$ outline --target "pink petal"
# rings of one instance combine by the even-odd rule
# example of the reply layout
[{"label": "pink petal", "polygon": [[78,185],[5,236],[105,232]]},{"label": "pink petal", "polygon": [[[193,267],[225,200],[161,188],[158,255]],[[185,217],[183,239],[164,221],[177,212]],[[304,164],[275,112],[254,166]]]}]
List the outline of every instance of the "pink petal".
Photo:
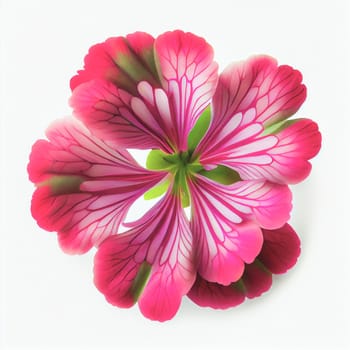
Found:
[{"label": "pink petal", "polygon": [[259,296],[270,289],[272,285],[272,275],[270,271],[263,266],[259,261],[260,254],[258,260],[246,265],[244,273],[242,277],[242,284],[244,285],[245,293],[248,298],[254,298]]},{"label": "pink petal", "polygon": [[185,150],[187,146],[187,139],[189,132],[199,116],[211,99],[217,82],[217,64],[212,62],[213,56],[212,49],[204,40],[189,33],[176,31],[166,33],[157,38],[154,44],[154,52],[159,68],[163,90],[155,77],[155,64],[153,54],[153,39],[144,33],[136,33],[126,38],[111,38],[104,43],[96,45],[86,57],[85,69],[72,79],[73,96],[71,100],[76,116],[103,139],[114,139],[127,148],[159,148],[170,153],[174,150]]},{"label": "pink petal", "polygon": [[[195,179],[189,184],[193,198],[195,210],[202,208],[203,214],[208,216],[212,223],[214,222],[211,216],[215,217],[218,221],[222,220],[236,224],[238,224],[245,220],[253,220],[262,227],[271,229],[281,227],[290,217],[292,195],[290,189],[285,185],[280,185],[271,183],[267,181],[255,180],[239,181],[230,185],[224,185],[213,181],[201,175],[197,175]],[[215,233],[220,230],[214,227]],[[232,224],[227,225],[232,227]]]},{"label": "pink petal", "polygon": [[230,185],[222,185],[202,176],[198,175],[189,182],[193,208],[192,229],[197,247],[199,264],[198,271],[202,277],[209,281],[227,285],[239,279],[243,273],[244,263],[251,263],[259,253],[262,245],[262,236],[259,226],[273,228],[278,228],[288,220],[291,207],[291,193],[287,186],[274,184],[264,181],[240,181]]},{"label": "pink petal", "polygon": [[220,284],[212,282],[208,282],[199,275],[197,275],[196,281],[187,295],[193,302],[202,307],[210,307],[216,309],[225,309],[236,306],[242,303],[245,299],[245,293],[243,288],[239,288],[236,283],[232,284],[228,286],[224,286]]},{"label": "pink petal", "polygon": [[259,252],[262,245],[262,234],[258,225],[253,223],[242,223],[242,217],[251,214],[251,208],[235,201],[236,198],[231,193],[225,193],[219,185],[208,179],[198,176],[197,180],[189,182],[189,185],[192,198],[193,218],[192,216],[191,226],[197,248],[197,258],[199,263],[198,270],[202,277],[211,282],[215,282],[226,285],[238,280],[242,275],[244,268],[244,262],[252,262]]},{"label": "pink petal", "polygon": [[138,82],[144,80],[148,81],[154,85],[159,85],[158,80],[158,75],[156,71],[153,49],[154,42],[154,38],[147,33],[137,32],[123,37],[115,37],[107,39],[105,42],[92,46],[84,61],[84,69],[79,71],[77,75],[72,78],[70,83],[72,91],[81,84],[96,79],[102,79],[113,83],[120,88],[122,88],[132,93],[136,93],[136,87]]},{"label": "pink petal", "polygon": [[[194,264],[192,250],[192,239],[187,220],[184,214],[179,198],[168,192],[166,196],[139,220],[132,224],[132,228],[125,233],[115,236],[111,236],[102,243],[95,258],[95,282],[98,289],[105,295],[107,300],[116,306],[128,307],[138,299],[141,311],[147,317],[153,320],[164,321],[173,317],[179,308],[182,296],[186,294],[193,284],[195,277]],[[134,290],[135,280],[141,266],[146,263],[151,267],[150,276],[141,288]]]},{"label": "pink petal", "polygon": [[141,97],[134,97],[127,92],[118,88],[113,84],[109,82],[101,80],[92,80],[77,87],[73,92],[70,103],[74,110],[74,114],[88,126],[98,136],[104,139],[110,140],[114,140],[124,147],[128,148],[147,149],[158,149],[160,148],[166,152],[172,152],[171,144],[167,133],[172,127],[171,117],[168,110],[168,102],[167,97],[161,89],[154,89],[146,82],[142,82],[137,86]]},{"label": "pink petal", "polygon": [[321,144],[321,136],[316,123],[308,119],[295,119],[287,122],[281,126],[281,131],[277,132],[274,136],[267,137],[274,137],[278,140],[274,148],[266,149],[265,156],[269,158],[270,162],[259,164],[255,161],[259,158],[251,158],[245,162],[240,162],[230,156],[222,157],[221,163],[234,168],[245,179],[259,179],[264,178],[274,182],[295,184],[305,179],[309,174],[311,170],[311,165],[308,160],[313,157],[319,152]]},{"label": "pink petal", "polygon": [[279,229],[273,230],[269,230],[263,229],[264,242],[260,253],[254,263],[245,265],[244,272],[239,282],[233,283],[228,286],[224,286],[216,283],[209,282],[198,275],[195,283],[187,295],[192,301],[201,306],[211,307],[215,309],[224,309],[235,306],[243,302],[245,297],[252,298],[257,297],[269,290],[272,284],[272,273],[277,274],[284,273],[295,264],[300,253],[300,240],[291,226],[286,224]]},{"label": "pink petal", "polygon": [[134,235],[119,234],[111,236],[104,240],[100,245],[94,259],[94,282],[96,286],[105,296],[108,302],[116,306],[127,308],[132,306],[137,300],[136,290],[133,289],[134,282],[142,265],[145,253],[138,245],[133,245]]},{"label": "pink petal", "polygon": [[217,83],[217,65],[213,60],[213,51],[210,45],[205,42],[205,40],[190,33],[185,33],[179,30],[171,32],[167,32],[159,36],[155,41],[155,54],[157,62],[159,66],[159,73],[163,87],[170,100],[171,108],[176,118],[175,129],[177,133],[176,143],[180,151],[187,151],[187,136],[198,118],[210,101]]},{"label": "pink petal", "polygon": [[103,142],[93,136],[81,125],[73,120],[68,119],[54,123],[48,130],[47,135],[49,141],[41,140],[37,141],[33,147],[28,168],[29,177],[38,187],[33,195],[32,204],[32,214],[42,228],[51,231],[57,231],[60,244],[63,250],[69,253],[83,253],[101,242],[108,236],[116,233],[130,206],[136,199],[162,179],[165,174],[160,172],[151,172],[140,167],[125,150],[118,150],[114,145]]},{"label": "pink petal", "polygon": [[287,118],[296,112],[304,101],[306,97],[306,87],[301,83],[302,79],[301,73],[289,66],[284,65],[278,66],[276,60],[267,56],[255,56],[245,61],[228,66],[219,77],[219,82],[213,100],[213,108],[215,112],[213,118],[211,130],[216,131],[227,124],[233,115],[240,113],[244,114],[250,111],[254,116],[255,121],[262,123],[266,126]]},{"label": "pink petal", "polygon": [[216,309],[225,309],[239,305],[244,301],[246,297],[251,298],[257,297],[268,290],[269,290],[272,284],[272,274],[267,270],[258,261],[251,264],[245,265],[244,273],[239,281],[226,286],[220,284],[207,281],[198,275],[195,283],[189,292],[188,297],[195,303],[203,307],[210,307]]},{"label": "pink petal", "polygon": [[240,112],[232,115],[226,124],[221,125],[216,129],[213,130],[211,127],[201,142],[198,146],[196,151],[200,157],[200,163],[205,167],[221,164],[232,168],[238,172],[242,177],[241,173],[242,169],[252,167],[259,168],[263,166],[268,166],[272,163],[273,159],[269,152],[271,149],[272,151],[278,142],[278,138],[274,135],[263,136],[264,128],[262,124],[256,121],[256,114],[254,110],[250,109],[244,113]]},{"label": "pink petal", "polygon": [[282,227],[275,230],[263,230],[264,242],[263,247],[259,255],[259,259],[264,265],[268,269],[275,274],[285,273],[289,269],[294,266],[300,254],[300,240],[296,233],[290,225],[286,224]]},{"label": "pink petal", "polygon": [[306,92],[305,86],[301,84],[302,74],[288,66],[280,66],[271,58],[262,56],[253,58],[244,63],[228,67],[220,77],[217,89],[213,98],[213,119],[209,130],[198,147],[196,152],[200,155],[200,162],[206,167],[221,164],[232,168],[238,172],[243,179],[265,179],[280,183],[297,183],[307,176],[311,168],[309,161],[319,150],[321,138],[316,124],[308,120],[287,122],[283,131],[273,135],[264,135],[266,126],[285,119],[298,110],[305,98]]},{"label": "pink petal", "polygon": [[[237,125],[243,125],[242,127],[237,127],[236,131],[229,133],[229,140],[222,139],[222,143],[216,146],[221,148],[203,150],[200,161],[204,165],[217,164],[221,164],[232,168],[239,173],[242,179],[266,179],[273,182],[282,183],[298,183],[307,177],[311,169],[311,165],[308,160],[316,155],[320,149],[321,143],[321,136],[316,123],[308,119],[299,119],[288,121],[280,126],[280,131],[273,135],[261,136],[263,129],[256,124],[250,124],[244,127],[244,116],[238,116],[236,121]],[[256,133],[248,133],[255,128]]]}]

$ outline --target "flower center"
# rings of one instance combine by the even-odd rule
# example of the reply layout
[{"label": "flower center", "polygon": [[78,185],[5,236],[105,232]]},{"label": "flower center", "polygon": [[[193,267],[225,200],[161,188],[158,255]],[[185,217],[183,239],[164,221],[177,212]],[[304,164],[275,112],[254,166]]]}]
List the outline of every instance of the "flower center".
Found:
[{"label": "flower center", "polygon": [[[193,159],[191,152],[188,151],[171,154],[167,154],[159,150],[152,150],[149,155],[147,161],[147,169],[167,171],[171,174],[173,185],[173,192],[176,194],[181,196],[183,207],[188,207],[190,199],[187,181],[188,177],[203,170],[203,168],[196,159]],[[167,186],[160,185],[166,190]],[[150,199],[150,196],[146,194],[146,198]],[[159,191],[156,192],[159,196]]]},{"label": "flower center", "polygon": [[205,170],[203,166],[200,163],[198,158],[193,158],[193,152],[189,151],[170,154],[165,153],[159,150],[152,150],[149,154],[147,159],[146,166],[149,170],[164,171],[169,172],[169,176],[162,182],[145,193],[144,198],[147,199],[153,199],[165,193],[171,182],[173,185],[173,192],[181,197],[183,208],[190,206],[190,195],[188,185],[188,179],[191,178],[195,179],[196,174],[203,176],[222,184],[228,185],[241,180],[239,174],[233,170],[221,165],[211,170]]},{"label": "flower center", "polygon": [[203,113],[190,133],[188,139],[188,150],[171,154],[167,154],[160,150],[152,150],[149,154],[146,163],[146,167],[151,170],[162,171],[167,171],[170,175],[164,181],[145,193],[144,199],[153,199],[163,194],[168,188],[171,182],[173,183],[173,190],[174,194],[181,196],[183,208],[190,205],[190,196],[187,182],[189,178],[194,179],[197,174],[207,177],[212,180],[220,183],[228,185],[240,180],[239,174],[233,170],[221,165],[219,165],[213,169],[208,171],[200,164],[199,160],[200,156],[195,154],[195,148],[205,134],[209,126],[210,118],[210,108],[207,108]]},{"label": "flower center", "polygon": [[173,189],[175,193],[181,196],[182,204],[184,208],[190,205],[190,197],[187,180],[191,175],[200,171],[204,168],[197,162],[191,158],[190,152],[181,152],[174,155],[176,160],[175,165],[171,171],[174,177],[174,185]]}]

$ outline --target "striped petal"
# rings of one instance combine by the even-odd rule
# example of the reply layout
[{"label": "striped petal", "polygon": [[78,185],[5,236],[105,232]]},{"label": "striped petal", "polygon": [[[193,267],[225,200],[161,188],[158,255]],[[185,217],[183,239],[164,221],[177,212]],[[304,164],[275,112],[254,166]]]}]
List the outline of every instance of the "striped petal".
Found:
[{"label": "striped petal", "polygon": [[92,47],[85,60],[85,69],[72,79],[71,84],[73,91],[71,102],[76,116],[80,119],[99,136],[105,139],[115,139],[126,148],[159,148],[169,153],[187,148],[187,137],[199,116],[211,100],[217,81],[217,64],[213,62],[213,50],[204,40],[190,33],[176,31],[163,34],[155,40],[144,33],[136,33],[125,38],[120,37],[108,39],[105,43]]},{"label": "striped petal", "polygon": [[161,80],[162,86],[169,99],[174,118],[174,130],[176,133],[175,143],[180,151],[187,151],[187,141],[188,135],[201,113],[209,103],[213,95],[217,82],[217,65],[213,60],[213,51],[211,47],[205,40],[190,33],[185,33],[179,30],[171,32],[167,32],[159,36],[155,41],[155,53],[158,70]]},{"label": "striped petal", "polygon": [[289,215],[292,207],[291,202],[292,196],[288,186],[284,185],[274,184],[267,181],[255,180],[238,181],[230,185],[221,184],[201,175],[197,175],[189,184],[190,189],[193,199],[193,204],[195,208],[201,209],[204,214],[209,212],[214,213],[217,218],[222,219],[229,218],[229,221],[235,224],[239,224],[245,221],[252,221],[262,227],[269,229],[274,229],[280,227],[289,219]]},{"label": "striped petal", "polygon": [[41,227],[49,231],[57,231],[60,245],[68,253],[83,253],[101,242],[108,236],[116,233],[128,210],[132,203],[146,191],[161,181],[165,174],[160,172],[152,172],[142,168],[137,164],[126,150],[120,150],[110,143],[103,142],[90,134],[83,126],[74,120],[66,119],[55,123],[47,131],[48,140],[39,140],[33,146],[28,169],[30,180],[36,184],[37,188],[33,195],[31,208],[33,216]]},{"label": "striped petal", "polygon": [[[216,92],[213,98],[213,111],[212,122],[207,133],[197,149],[202,164],[207,167],[219,164],[229,166],[238,172],[245,179],[265,179],[280,183],[295,183],[300,181],[308,175],[311,167],[308,160],[316,154],[320,147],[320,136],[316,124],[306,119],[288,122],[280,125],[278,129],[288,128],[290,132],[285,131],[271,134],[268,131],[270,126],[287,118],[298,110],[306,96],[305,86],[301,84],[302,74],[288,66],[277,66],[276,61],[271,58],[263,56],[253,58],[244,63],[230,66],[221,74]],[[298,168],[293,168],[293,161]],[[305,142],[310,137],[309,143]],[[298,154],[293,150],[298,149]]]},{"label": "striped petal", "polygon": [[273,136],[278,140],[274,147],[266,151],[266,156],[270,158],[270,163],[266,164],[243,163],[239,163],[228,157],[221,162],[228,166],[233,167],[239,172],[242,178],[247,179],[254,179],[265,178],[273,182],[295,184],[305,179],[309,174],[311,170],[311,163],[308,161],[315,156],[319,151],[321,146],[321,136],[316,123],[308,119],[294,119],[286,122],[280,125]]},{"label": "striped petal", "polygon": [[211,127],[212,132],[217,132],[230,121],[233,115],[240,113],[244,114],[250,110],[254,110],[254,114],[252,117],[255,121],[263,124],[267,126],[287,118],[296,112],[304,101],[306,97],[306,87],[301,83],[302,79],[301,73],[289,66],[284,65],[278,66],[277,61],[271,57],[265,56],[255,56],[245,61],[233,64],[227,67],[220,76],[218,85],[213,100],[213,107],[215,111]]},{"label": "striped petal", "polygon": [[139,97],[136,97],[107,81],[101,80],[92,80],[77,87],[73,92],[70,103],[74,110],[74,115],[79,119],[98,136],[103,139],[116,141],[117,143],[126,148],[149,149],[161,149],[166,152],[171,153],[173,148],[170,135],[172,124],[168,101],[167,97],[162,89],[155,89],[148,83],[144,81],[138,84]]},{"label": "striped petal", "polygon": [[264,238],[264,242],[260,253],[254,263],[245,265],[245,269],[241,279],[237,282],[226,286],[207,281],[198,275],[195,283],[188,294],[188,296],[192,301],[201,306],[217,309],[225,309],[239,305],[247,298],[254,298],[269,290],[272,284],[272,274],[277,274],[284,273],[289,269],[294,266],[300,253],[300,240],[290,225],[286,224],[277,230],[262,230]]},{"label": "striped petal", "polygon": [[137,83],[141,81],[147,81],[155,86],[159,86],[159,80],[155,65],[154,53],[153,49],[154,43],[154,38],[149,34],[142,32],[136,32],[125,37],[113,37],[106,40],[105,42],[97,44],[91,47],[84,61],[84,69],[79,71],[77,75],[72,78],[70,83],[72,91],[81,84],[96,79],[102,79],[108,81],[125,90],[133,94],[137,94]]},{"label": "striped petal", "polygon": [[138,301],[142,313],[147,317],[153,320],[164,321],[174,317],[180,305],[182,296],[186,294],[194,283],[195,273],[192,249],[192,238],[189,228],[188,221],[185,216],[179,199],[169,192],[166,196],[139,220],[132,224],[132,228],[125,233],[110,237],[101,244],[95,258],[95,283],[97,287],[105,296],[108,301],[114,305],[122,307],[129,307]]},{"label": "striped petal", "polygon": [[239,279],[243,272],[245,262],[251,263],[260,251],[262,243],[262,235],[259,226],[273,228],[281,227],[288,219],[291,208],[291,193],[286,186],[272,184],[264,181],[240,181],[230,185],[222,185],[202,176],[198,176],[193,180],[189,182],[193,208],[192,229],[198,252],[199,265],[198,270],[202,277],[210,281],[226,285]]},{"label": "striped petal", "polygon": [[161,85],[155,63],[154,50],[154,38],[147,33],[137,32],[123,37],[117,37],[109,38],[104,42],[91,47],[85,59],[84,69],[71,79],[71,86],[73,93],[70,102],[74,110],[75,115],[80,119],[98,136],[107,140],[116,140],[122,147],[143,149],[160,148],[167,152],[173,151],[168,141],[168,137],[162,128],[162,124],[158,125],[159,120],[158,116],[153,116],[146,106],[140,107],[139,98],[141,99],[139,82],[159,89]]}]

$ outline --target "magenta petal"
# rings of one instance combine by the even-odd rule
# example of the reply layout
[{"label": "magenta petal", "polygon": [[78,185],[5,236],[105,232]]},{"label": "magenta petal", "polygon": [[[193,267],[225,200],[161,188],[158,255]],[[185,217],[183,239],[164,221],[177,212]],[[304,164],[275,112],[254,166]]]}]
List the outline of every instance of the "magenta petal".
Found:
[{"label": "magenta petal", "polygon": [[[164,321],[173,317],[179,308],[182,296],[186,294],[194,283],[195,275],[194,261],[192,250],[192,238],[187,220],[184,214],[179,198],[168,192],[166,196],[139,220],[132,224],[132,228],[125,233],[111,237],[101,244],[95,259],[95,282],[98,289],[105,295],[107,300],[115,305],[127,307],[138,300],[141,311],[147,317],[153,320]],[[137,278],[142,264],[150,266],[149,275],[142,284],[138,283]]]},{"label": "magenta petal", "polygon": [[93,136],[80,124],[73,120],[66,119],[55,123],[48,129],[47,134],[49,141],[43,140],[37,141],[33,147],[28,168],[29,177],[38,187],[33,195],[31,208],[33,216],[41,227],[50,231],[57,231],[61,248],[69,253],[84,253],[94,245],[98,245],[108,236],[116,233],[130,206],[139,196],[162,180],[165,174],[158,172],[152,172],[142,168],[135,162],[126,150],[118,150],[114,145],[103,142]]},{"label": "magenta petal", "polygon": [[289,224],[286,224],[282,227],[275,230],[263,230],[264,242],[263,247],[259,255],[259,259],[264,265],[268,269],[275,274],[285,273],[289,269],[294,266],[300,254],[300,240],[299,238],[293,229]]},{"label": "magenta petal", "polygon": [[108,302],[116,306],[126,308],[130,307],[138,300],[133,292],[132,287],[142,263],[146,253],[141,249],[139,245],[134,245],[132,241],[136,238],[132,235],[122,235],[109,236],[99,247],[94,260],[94,282],[97,288],[103,292]]},{"label": "magenta petal", "polygon": [[[308,160],[315,156],[319,152],[321,145],[321,136],[316,123],[308,119],[297,119],[285,123],[286,125],[276,135],[278,142],[274,148],[267,153],[272,157],[273,161],[269,166],[262,166],[261,172],[267,172],[274,181],[293,184],[304,180],[309,174],[311,170],[311,165]],[[259,170],[254,168],[252,175],[248,169],[247,176],[254,177]]]},{"label": "magenta petal", "polygon": [[[204,221],[202,216],[202,222],[199,220],[193,220],[192,229],[197,248],[198,272],[202,277],[211,282],[216,282],[224,285],[228,285],[238,280],[242,275],[244,271],[244,261],[252,262],[261,249],[262,241],[262,235],[258,226],[253,224],[249,224],[231,225],[230,231],[223,232],[217,231],[211,226],[209,221]],[[224,221],[223,226],[228,225]]]},{"label": "magenta petal", "polygon": [[316,123],[308,119],[299,119],[288,121],[281,125],[274,135],[261,136],[264,128],[260,125],[255,123],[247,125],[245,121],[246,116],[238,115],[233,117],[236,124],[229,123],[221,132],[226,133],[228,137],[222,137],[222,134],[218,135],[220,141],[216,141],[210,136],[212,142],[210,146],[205,147],[205,144],[200,144],[199,148],[203,149],[200,160],[204,167],[216,164],[221,164],[232,168],[239,173],[242,179],[266,179],[273,182],[285,184],[288,183],[297,183],[303,180],[309,173],[311,169],[311,165],[308,160],[315,156],[320,149],[321,143],[321,136]]},{"label": "magenta petal", "polygon": [[[191,223],[192,230],[197,247],[199,264],[198,269],[199,274],[208,281],[227,285],[238,280],[242,275],[244,268],[244,263],[252,263],[260,251],[262,244],[262,236],[259,226],[273,228],[277,228],[284,224],[289,218],[289,213],[291,209],[291,193],[287,186],[274,184],[264,181],[239,181],[231,185],[222,185],[202,176],[198,175],[192,180],[188,182],[192,198],[193,216]],[[244,220],[253,221],[248,224]]]},{"label": "magenta petal", "polygon": [[[124,147],[129,148],[147,149],[160,148],[167,152],[171,152],[173,148],[169,145],[167,131],[172,127],[171,117],[166,113],[167,103],[167,97],[161,89],[155,90],[163,94],[156,93],[153,89],[146,81],[139,84],[139,89],[141,97],[135,97],[111,83],[103,80],[92,80],[77,87],[73,92],[70,103],[74,109],[75,116],[81,120],[98,136],[103,139],[110,140],[114,140]],[[153,109],[142,98],[142,97],[152,99]]]},{"label": "magenta petal", "polygon": [[[250,192],[244,181],[241,189],[236,184],[225,186],[214,182],[201,176],[197,176],[197,178],[189,182],[192,199],[193,212],[191,226],[197,248],[197,257],[199,262],[198,271],[202,276],[209,281],[227,285],[239,279],[244,271],[244,262],[252,262],[260,251],[262,244],[262,234],[258,224],[251,222],[243,222],[243,218],[252,218],[254,206],[259,206],[259,196],[263,197],[267,192],[253,184]],[[242,196],[238,195],[241,191]]]},{"label": "magenta petal", "polygon": [[230,185],[224,185],[213,181],[203,176],[197,175],[195,179],[190,182],[190,186],[191,192],[194,198],[193,203],[196,211],[198,206],[203,206],[202,215],[208,215],[209,210],[215,217],[223,219],[236,224],[240,223],[244,220],[252,220],[264,228],[277,228],[284,224],[288,220],[291,209],[291,201],[292,197],[291,192],[287,186],[283,185],[274,184],[267,181],[256,180],[248,181],[239,181]]},{"label": "magenta petal", "polygon": [[273,182],[282,183],[297,183],[307,176],[312,167],[308,161],[319,152],[321,137],[316,124],[306,119],[290,121],[280,126],[280,131],[273,134],[265,134],[267,126],[287,118],[299,109],[306,96],[305,86],[301,84],[301,73],[287,66],[277,66],[276,61],[271,58],[262,56],[253,58],[243,63],[228,67],[221,75],[213,100],[213,111],[212,122],[208,131],[196,150],[203,166],[208,167],[219,164],[230,167],[238,172],[243,179],[266,179]]},{"label": "magenta petal", "polygon": [[226,286],[220,284],[207,281],[198,275],[195,283],[187,295],[192,301],[201,306],[207,306],[217,309],[224,309],[235,306],[243,302],[245,297],[254,298],[269,290],[272,284],[272,274],[277,274],[284,273],[295,264],[300,253],[300,241],[296,233],[290,225],[286,224],[282,227],[275,230],[262,230],[264,238],[263,246],[257,258],[253,263],[245,265],[244,273],[239,281]]},{"label": "magenta petal", "polygon": [[189,292],[188,297],[195,303],[200,306],[209,307],[216,309],[226,309],[230,307],[234,307],[242,303],[246,297],[251,298],[257,297],[268,290],[269,290],[272,284],[272,276],[270,272],[264,268],[262,264],[258,262],[253,263],[245,266],[244,273],[239,281],[226,286],[220,284],[207,281],[198,275],[195,283]]},{"label": "magenta petal", "polygon": [[268,125],[287,118],[296,112],[304,101],[306,97],[306,87],[301,83],[302,79],[301,73],[289,66],[284,65],[278,66],[276,60],[267,56],[255,56],[245,61],[233,64],[227,67],[220,76],[218,86],[213,99],[213,107],[215,112],[213,118],[212,131],[216,131],[220,126],[224,126],[230,120],[232,115],[239,113],[245,114],[249,110],[254,110],[254,119],[258,122]]},{"label": "magenta petal", "polygon": [[[243,161],[234,157],[235,150],[229,155],[222,155],[221,163],[233,168],[245,179],[259,179],[264,178],[274,182],[295,184],[305,179],[311,171],[311,166],[309,159],[315,156],[321,148],[321,136],[316,123],[308,119],[295,119],[287,122],[281,126],[279,131],[275,134],[267,137],[275,137],[277,141],[275,145],[269,149],[266,149],[260,154]],[[259,157],[266,157],[266,162],[259,163]]]},{"label": "magenta petal", "polygon": [[211,47],[205,40],[190,33],[185,33],[179,30],[171,32],[167,32],[159,36],[155,41],[155,53],[163,88],[169,97],[171,107],[176,118],[176,125],[175,129],[177,134],[176,144],[181,152],[187,150],[187,136],[198,118],[210,101],[217,83],[217,65],[213,60],[213,51]]},{"label": "magenta petal", "polygon": [[232,284],[228,286],[224,286],[217,283],[209,282],[198,275],[195,283],[187,295],[193,302],[202,307],[210,307],[216,309],[225,309],[236,306],[242,303],[245,299],[245,293],[243,288],[239,288],[236,284]]},{"label": "magenta petal", "polygon": [[242,283],[244,286],[246,295],[248,298],[252,298],[260,296],[263,293],[267,291],[271,288],[272,282],[272,275],[270,271],[264,267],[265,266],[258,261],[256,261],[251,264],[246,265],[244,273],[242,277]]},{"label": "magenta petal", "polygon": [[96,79],[102,79],[110,82],[123,89],[135,94],[138,81],[147,80],[154,85],[159,85],[158,80],[158,75],[156,71],[153,49],[154,42],[154,38],[147,33],[137,32],[123,37],[113,37],[106,40],[105,42],[97,44],[91,47],[84,61],[84,69],[79,71],[77,75],[72,78],[70,83],[72,91],[81,84]]}]

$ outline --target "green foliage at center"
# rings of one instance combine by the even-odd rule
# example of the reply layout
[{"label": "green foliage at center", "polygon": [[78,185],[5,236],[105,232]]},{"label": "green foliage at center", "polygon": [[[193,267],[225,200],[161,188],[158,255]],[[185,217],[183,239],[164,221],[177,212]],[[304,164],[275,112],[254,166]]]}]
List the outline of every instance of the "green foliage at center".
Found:
[{"label": "green foliage at center", "polygon": [[[199,163],[192,159],[190,152],[181,152],[172,154],[168,154],[158,150],[152,150],[149,154],[146,163],[147,168],[151,170],[162,171],[167,171],[172,179],[173,185],[173,192],[181,196],[183,208],[189,206],[190,202],[187,179],[190,174],[200,171],[202,168]],[[147,199],[153,199],[163,194],[169,187],[171,180],[168,178],[145,193],[144,198]]]},{"label": "green foliage at center", "polygon": [[228,185],[240,180],[239,174],[233,170],[224,166],[220,165],[211,170],[205,170],[200,163],[200,155],[196,154],[196,148],[208,130],[211,118],[211,111],[209,106],[204,111],[191,131],[188,138],[188,150],[184,152],[180,152],[168,154],[160,150],[152,150],[149,154],[146,163],[146,167],[151,170],[168,172],[169,174],[164,180],[144,194],[144,199],[151,199],[159,197],[167,191],[171,183],[173,184],[172,189],[173,193],[181,196],[182,204],[184,208],[190,206],[190,195],[188,187],[188,178],[194,178],[197,173],[221,184]]}]

